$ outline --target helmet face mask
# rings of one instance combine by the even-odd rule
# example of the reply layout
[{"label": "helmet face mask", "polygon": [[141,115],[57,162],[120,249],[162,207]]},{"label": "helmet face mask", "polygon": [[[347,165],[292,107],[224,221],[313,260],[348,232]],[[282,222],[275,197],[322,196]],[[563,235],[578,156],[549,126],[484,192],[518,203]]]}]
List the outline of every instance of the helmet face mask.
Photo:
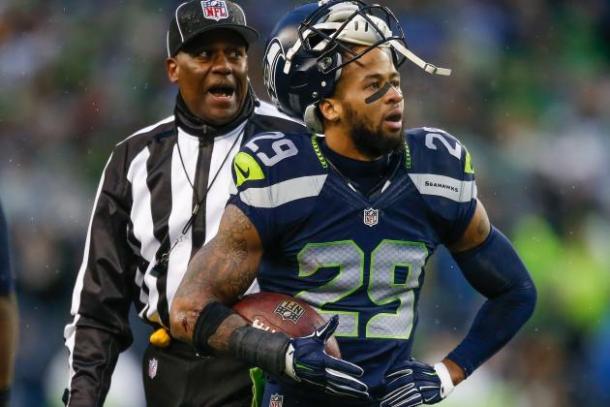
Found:
[{"label": "helmet face mask", "polygon": [[[268,42],[264,59],[264,82],[270,96],[279,109],[292,116],[304,119],[306,124],[315,132],[323,132],[322,125],[316,107],[320,100],[331,97],[341,76],[342,68],[356,61],[375,48],[387,48],[392,54],[393,62],[397,68],[408,58],[429,73],[448,75],[450,71],[426,63],[409,50],[399,21],[387,7],[379,5],[369,5],[359,0],[334,0],[325,2],[312,3],[299,7],[286,15],[275,27]],[[358,46],[358,52],[354,51],[354,46]]]},{"label": "helmet face mask", "polygon": [[[393,50],[389,44],[393,41],[404,42],[406,47],[404,34],[399,22],[389,8],[378,5],[368,5],[361,1],[348,1],[344,2],[329,3],[330,14],[326,16],[335,21],[324,21],[324,15],[328,10],[320,8],[301,24],[297,31],[301,43],[304,49],[313,55],[319,54],[321,57],[336,52],[351,56],[343,61],[339,65],[327,68],[324,73],[331,73],[357,60],[373,49],[380,47],[390,47],[396,67],[400,66],[406,58]],[[368,47],[357,53],[350,47],[345,45],[346,43]]]}]

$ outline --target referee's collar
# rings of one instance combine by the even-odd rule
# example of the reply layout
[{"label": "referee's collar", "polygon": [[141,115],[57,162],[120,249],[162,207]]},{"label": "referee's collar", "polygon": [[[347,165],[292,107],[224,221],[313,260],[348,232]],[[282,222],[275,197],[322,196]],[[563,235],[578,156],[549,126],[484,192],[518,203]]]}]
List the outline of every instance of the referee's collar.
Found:
[{"label": "referee's collar", "polygon": [[190,134],[208,139],[227,134],[236,128],[246,120],[253,114],[255,106],[258,102],[255,97],[252,88],[249,86],[244,104],[240,113],[228,124],[221,126],[213,126],[192,113],[184,101],[179,91],[178,92],[174,111],[175,115],[176,124]]}]

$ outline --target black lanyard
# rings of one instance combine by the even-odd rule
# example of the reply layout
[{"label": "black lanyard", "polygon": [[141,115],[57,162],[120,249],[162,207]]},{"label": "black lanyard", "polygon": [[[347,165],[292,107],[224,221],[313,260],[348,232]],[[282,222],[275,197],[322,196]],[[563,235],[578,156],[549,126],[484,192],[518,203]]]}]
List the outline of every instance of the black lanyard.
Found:
[{"label": "black lanyard", "polygon": [[[160,259],[153,269],[153,273],[157,274],[161,271],[157,267],[163,267],[165,271],[169,260],[169,256],[177,245],[184,237],[188,233],[197,217],[204,201],[207,197],[207,195],[217,179],[221,171],[241,137],[239,133],[230,147],[218,169],[209,183],[204,194],[200,197],[193,183],[190,178],[184,162],[180,147],[179,136],[179,132],[176,141],[177,148],[182,167],[186,178],[192,189],[194,195],[196,199],[196,203],[189,219],[182,229],[181,234],[174,242],[167,251],[160,256]],[[160,247],[163,247],[170,239],[169,229],[168,232],[161,243]]]}]

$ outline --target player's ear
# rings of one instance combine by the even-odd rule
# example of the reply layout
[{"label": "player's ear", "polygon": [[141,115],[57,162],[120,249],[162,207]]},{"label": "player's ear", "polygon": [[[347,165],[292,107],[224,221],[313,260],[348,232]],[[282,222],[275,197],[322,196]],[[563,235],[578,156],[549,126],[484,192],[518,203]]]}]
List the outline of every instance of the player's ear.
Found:
[{"label": "player's ear", "polygon": [[170,57],[166,59],[166,69],[169,81],[173,83],[177,83],[179,78],[179,66],[175,57]]},{"label": "player's ear", "polygon": [[338,100],[330,98],[328,99],[323,99],[319,104],[319,109],[322,116],[326,121],[332,122],[336,122],[340,119],[341,113],[341,106]]}]

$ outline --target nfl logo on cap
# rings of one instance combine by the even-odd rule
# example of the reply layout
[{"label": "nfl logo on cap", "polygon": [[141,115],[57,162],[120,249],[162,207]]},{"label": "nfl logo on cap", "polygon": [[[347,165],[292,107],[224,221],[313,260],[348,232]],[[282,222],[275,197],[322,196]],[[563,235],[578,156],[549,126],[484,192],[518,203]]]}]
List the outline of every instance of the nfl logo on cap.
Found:
[{"label": "nfl logo on cap", "polygon": [[204,18],[218,21],[222,19],[227,19],[229,16],[229,12],[225,1],[221,0],[205,0],[200,2],[203,10]]}]

